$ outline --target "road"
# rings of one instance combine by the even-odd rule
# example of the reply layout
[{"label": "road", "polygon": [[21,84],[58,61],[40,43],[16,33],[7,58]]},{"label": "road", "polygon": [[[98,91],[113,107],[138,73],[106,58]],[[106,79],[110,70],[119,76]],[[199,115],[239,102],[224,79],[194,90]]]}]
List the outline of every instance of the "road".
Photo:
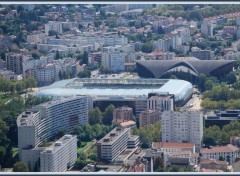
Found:
[{"label": "road", "polygon": [[200,96],[195,94],[193,94],[192,98],[180,109],[184,109],[197,110],[201,110],[201,104],[202,100]]}]

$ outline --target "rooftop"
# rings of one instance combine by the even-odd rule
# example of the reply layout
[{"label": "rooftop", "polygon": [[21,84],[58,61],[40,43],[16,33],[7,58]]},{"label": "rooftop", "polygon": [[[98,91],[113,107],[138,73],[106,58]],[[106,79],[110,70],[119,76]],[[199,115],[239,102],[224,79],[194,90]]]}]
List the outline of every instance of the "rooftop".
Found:
[{"label": "rooftop", "polygon": [[110,145],[114,143],[121,135],[121,134],[125,133],[125,132],[130,130],[130,128],[125,128],[118,126],[119,127],[115,127],[113,130],[100,140],[97,142],[99,143],[107,145]]},{"label": "rooftop", "polygon": [[96,79],[90,78],[92,79],[75,79],[60,81],[53,84],[45,88],[38,93],[39,96],[45,95],[52,96],[58,96],[81,95],[88,95],[100,97],[101,96],[111,96],[132,97],[141,96],[146,95],[146,96],[150,93],[167,93],[177,95],[185,92],[187,88],[192,88],[192,84],[188,82],[183,80],[163,79],[100,79],[94,78]]},{"label": "rooftop", "polygon": [[18,116],[17,121],[17,125],[20,126],[34,126],[35,124],[34,125],[34,120],[33,118],[39,114],[39,111],[36,111],[29,110],[25,111]]},{"label": "rooftop", "polygon": [[220,153],[227,152],[225,153],[232,152],[236,152],[240,150],[236,147],[230,144],[229,144],[225,146],[219,146],[211,148],[205,148],[201,149],[200,153],[204,154],[213,153]]},{"label": "rooftop", "polygon": [[228,165],[228,162],[227,161],[223,161],[207,158],[209,159],[205,159],[201,160],[200,164],[213,164],[224,165]]},{"label": "rooftop", "polygon": [[194,146],[194,144],[192,143],[186,143],[170,142],[153,142],[152,145],[152,149],[168,148],[193,148]]},{"label": "rooftop", "polygon": [[74,138],[76,138],[76,136],[70,135],[64,135],[63,137],[58,140],[50,146],[45,149],[42,153],[52,153],[56,152],[64,145],[70,140]]}]

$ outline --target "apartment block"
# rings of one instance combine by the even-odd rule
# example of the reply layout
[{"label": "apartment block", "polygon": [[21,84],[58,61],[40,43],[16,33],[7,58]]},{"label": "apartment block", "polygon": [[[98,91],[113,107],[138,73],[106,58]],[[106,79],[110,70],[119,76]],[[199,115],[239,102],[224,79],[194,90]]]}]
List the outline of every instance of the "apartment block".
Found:
[{"label": "apartment block", "polygon": [[23,74],[23,68],[22,63],[27,60],[30,59],[30,56],[22,54],[8,53],[6,55],[6,65],[7,69],[12,71],[16,74],[18,75]]},{"label": "apartment block", "polygon": [[20,160],[26,163],[30,163],[31,170],[35,164],[38,160],[37,157],[41,151],[38,147],[44,142],[42,141],[47,141],[57,135],[60,129],[66,129],[67,131],[71,131],[78,125],[83,125],[88,123],[88,100],[87,96],[81,96],[77,97],[69,97],[61,99],[54,100],[35,106],[30,110],[25,111],[17,117],[18,135],[18,142],[19,156]]},{"label": "apartment block", "polygon": [[211,60],[213,56],[213,54],[211,50],[202,50],[196,47],[192,47],[191,55],[194,57],[195,57],[201,60]]},{"label": "apartment block", "polygon": [[133,120],[133,112],[132,108],[128,107],[120,107],[122,108],[118,108],[114,109],[113,114],[113,120],[122,120],[124,121]]},{"label": "apartment block", "polygon": [[104,161],[108,162],[112,162],[115,159],[127,148],[129,136],[130,128],[127,128],[117,127],[115,128],[103,138],[97,142],[97,153],[98,159]]},{"label": "apartment block", "polygon": [[202,24],[201,27],[201,33],[202,33],[207,36],[213,36],[213,30],[214,26],[215,26],[213,21],[206,18],[207,19],[204,19]]},{"label": "apartment block", "polygon": [[162,141],[165,142],[189,142],[194,143],[196,147],[196,151],[200,151],[202,145],[203,135],[203,116],[201,112],[195,111],[186,111],[180,112],[168,111],[164,111],[161,117],[162,119]]},{"label": "apartment block", "polygon": [[173,95],[165,94],[167,95],[149,94],[148,103],[147,102],[148,110],[157,110],[161,112],[166,111],[164,110],[169,111],[173,111],[174,109],[174,97]]},{"label": "apartment block", "polygon": [[159,110],[145,110],[147,111],[142,111],[139,116],[139,127],[142,127],[147,126],[153,124],[154,124],[159,121],[161,120],[161,114]]},{"label": "apartment block", "polygon": [[102,58],[102,62],[101,62],[104,67],[112,71],[113,72],[120,72],[125,70],[125,56],[126,54],[122,51],[120,51],[118,47],[106,47],[105,46],[104,51]]},{"label": "apartment block", "polygon": [[63,172],[65,171],[72,166],[73,166],[77,158],[77,136],[68,135],[64,135],[63,137],[58,140],[53,144],[40,153],[40,171],[43,172]]}]

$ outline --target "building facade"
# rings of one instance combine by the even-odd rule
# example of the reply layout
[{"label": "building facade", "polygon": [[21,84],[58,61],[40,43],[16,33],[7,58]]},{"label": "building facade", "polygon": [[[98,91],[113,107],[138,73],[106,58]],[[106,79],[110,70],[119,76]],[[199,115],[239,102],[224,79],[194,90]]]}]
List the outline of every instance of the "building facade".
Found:
[{"label": "building facade", "polygon": [[169,111],[173,111],[174,109],[174,99],[173,95],[157,95],[156,93],[156,95],[149,97],[148,102],[148,110],[157,110],[161,112],[166,111],[164,110]]},{"label": "building facade", "polygon": [[239,151],[238,147],[236,147],[230,144],[229,144],[225,146],[218,146],[210,148],[205,148],[201,149],[200,154],[201,152],[201,158],[204,159],[212,159],[219,160],[221,156],[224,160],[226,160],[229,164],[233,164],[235,161],[235,159],[239,157]]},{"label": "building facade", "polygon": [[162,141],[165,142],[189,142],[194,143],[196,147],[196,151],[200,151],[201,147],[202,147],[203,133],[203,116],[201,112],[196,111],[180,112],[168,111],[164,111],[162,115]]},{"label": "building facade", "polygon": [[132,108],[128,107],[120,107],[122,108],[118,108],[114,109],[113,114],[113,119],[123,120],[124,121],[133,120],[133,112]]},{"label": "building facade", "polygon": [[23,65],[22,67],[23,62],[29,59],[30,59],[30,57],[26,55],[20,54],[11,53],[7,53],[6,56],[6,65],[7,69],[12,71],[16,74],[18,75],[23,74]]},{"label": "building facade", "polygon": [[58,140],[53,144],[40,153],[40,171],[43,172],[63,172],[65,171],[72,166],[73,166],[77,158],[77,136],[68,135],[64,135],[63,137]]},{"label": "building facade", "polygon": [[147,126],[153,124],[154,124],[159,121],[161,120],[161,115],[159,110],[148,110],[141,112],[139,116],[139,127],[142,127]]},{"label": "building facade", "polygon": [[120,72],[125,70],[125,56],[126,54],[122,51],[118,50],[120,49],[116,47],[106,47],[102,57],[102,65],[106,68],[112,71],[113,72]]},{"label": "building facade", "polygon": [[[31,157],[27,157],[31,154],[35,153],[34,156],[37,156],[36,152],[38,151],[38,155],[41,150],[38,149],[39,145],[46,141],[47,141],[58,134],[60,129],[66,129],[67,131],[71,131],[78,125],[83,125],[88,123],[88,99],[85,95],[81,97],[70,97],[51,101],[35,106],[30,110],[26,111],[19,115],[17,119],[18,133],[18,142],[19,156],[20,160],[28,164],[29,162],[31,167],[34,166],[37,160],[32,160]],[[32,157],[36,159],[37,157]]]},{"label": "building facade", "polygon": [[115,159],[127,148],[129,136],[130,128],[127,128],[117,127],[115,128],[103,138],[97,142],[97,151],[98,159],[102,161],[111,162]]}]

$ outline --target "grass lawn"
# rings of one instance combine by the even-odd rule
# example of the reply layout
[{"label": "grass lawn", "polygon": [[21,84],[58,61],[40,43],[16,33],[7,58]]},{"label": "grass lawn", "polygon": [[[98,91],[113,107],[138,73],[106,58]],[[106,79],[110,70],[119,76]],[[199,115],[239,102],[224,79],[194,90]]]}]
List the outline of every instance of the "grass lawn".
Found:
[{"label": "grass lawn", "polygon": [[80,146],[77,150],[78,153],[84,152],[84,153],[88,151],[91,147],[94,142],[90,141],[91,142],[81,142],[81,148]]}]

